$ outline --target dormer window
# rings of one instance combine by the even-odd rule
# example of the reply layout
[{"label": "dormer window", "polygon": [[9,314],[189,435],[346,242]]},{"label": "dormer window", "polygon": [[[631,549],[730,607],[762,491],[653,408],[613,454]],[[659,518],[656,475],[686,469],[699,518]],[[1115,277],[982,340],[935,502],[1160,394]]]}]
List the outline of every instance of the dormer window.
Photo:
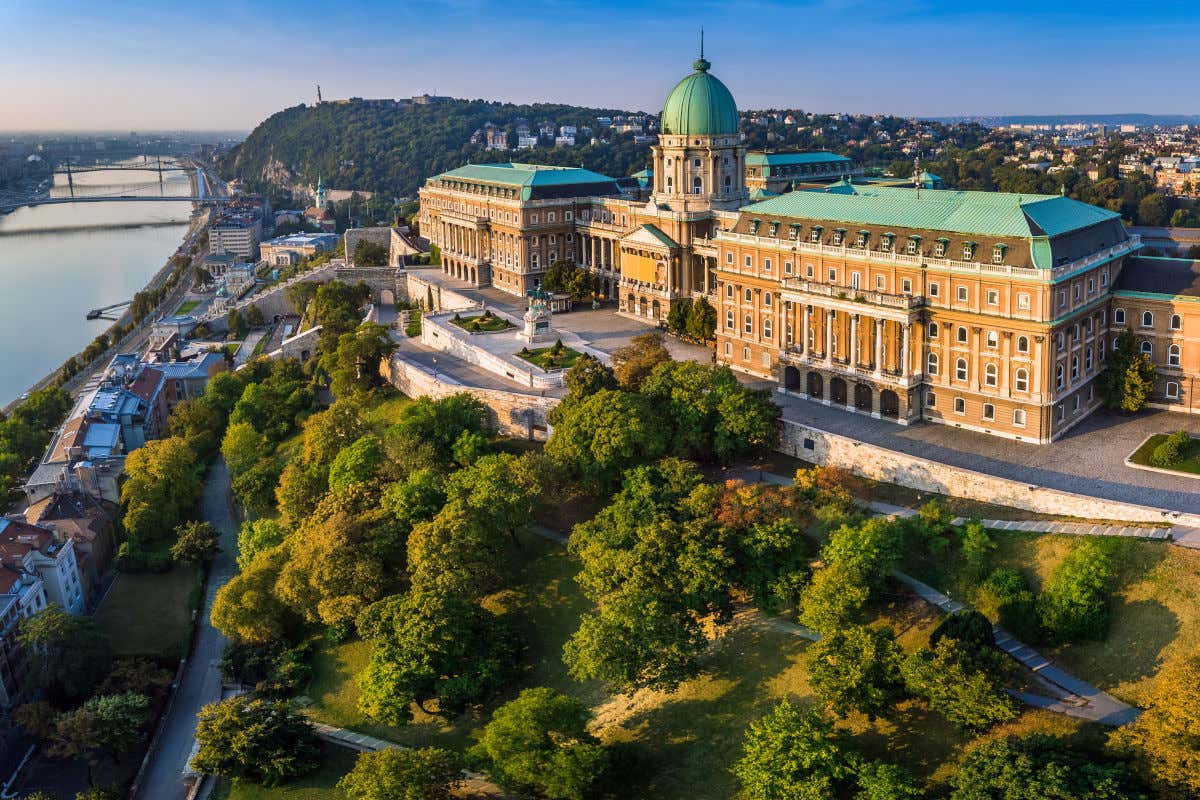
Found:
[{"label": "dormer window", "polygon": [[773,237],[777,237],[777,234],[779,226],[779,222],[774,220],[769,223],[769,236]]},{"label": "dormer window", "polygon": [[864,230],[858,232],[856,243],[856,247],[865,249],[867,247],[869,239],[869,232]]},{"label": "dormer window", "polygon": [[908,238],[906,250],[909,255],[917,255],[919,251],[920,241],[920,236],[910,236]]},{"label": "dormer window", "polygon": [[821,226],[814,226],[810,233],[810,241],[814,243],[820,243],[821,239],[822,230],[823,230]]},{"label": "dormer window", "polygon": [[973,259],[975,244],[972,242],[966,242],[963,244],[962,257],[964,261],[969,261]]},{"label": "dormer window", "polygon": [[1005,260],[1005,253],[1007,246],[1003,244],[996,244],[993,249],[993,264],[1003,264]]},{"label": "dormer window", "polygon": [[761,220],[756,219],[752,219],[750,223],[750,231],[751,235],[757,235],[761,224]]},{"label": "dormer window", "polygon": [[894,239],[894,234],[888,233],[883,235],[880,246],[881,251],[886,252],[892,252]]},{"label": "dormer window", "polygon": [[946,250],[949,240],[947,239],[941,238],[937,240],[935,247],[935,256],[939,258],[944,258],[946,254]]},{"label": "dormer window", "polygon": [[836,229],[834,233],[833,240],[833,244],[839,246],[844,243],[845,231],[844,229]]},{"label": "dormer window", "polygon": [[789,228],[789,239],[793,240],[797,240],[798,238],[801,226],[798,224],[791,224]]}]

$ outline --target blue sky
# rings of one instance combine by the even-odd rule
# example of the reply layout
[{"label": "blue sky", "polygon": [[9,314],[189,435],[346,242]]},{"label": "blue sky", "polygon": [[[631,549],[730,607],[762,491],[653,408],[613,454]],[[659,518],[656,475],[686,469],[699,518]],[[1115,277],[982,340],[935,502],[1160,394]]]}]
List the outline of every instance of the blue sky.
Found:
[{"label": "blue sky", "polygon": [[529,101],[546,100],[654,111],[696,56],[699,26],[706,27],[706,53],[743,108],[796,107],[817,111],[873,112],[915,115],[1143,112],[1200,114],[1200,2],[987,2],[930,0],[779,2],[770,1],[549,2],[462,0],[297,0],[279,4],[253,0],[207,0],[187,5],[168,0],[0,0],[0,129],[247,129],[277,109],[312,100],[318,81],[326,97],[402,97],[426,91],[463,97]]}]

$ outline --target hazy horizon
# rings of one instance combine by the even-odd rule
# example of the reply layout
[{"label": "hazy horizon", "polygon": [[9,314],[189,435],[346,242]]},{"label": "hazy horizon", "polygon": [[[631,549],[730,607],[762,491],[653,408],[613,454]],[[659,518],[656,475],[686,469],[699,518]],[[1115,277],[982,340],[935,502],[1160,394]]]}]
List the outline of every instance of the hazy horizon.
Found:
[{"label": "hazy horizon", "polygon": [[501,5],[477,0],[438,0],[403,10],[379,0],[358,0],[338,8],[306,0],[285,4],[246,0],[214,0],[202,7],[173,8],[140,0],[87,3],[82,0],[9,0],[0,7],[0,26],[9,40],[0,55],[0,71],[15,78],[0,83],[0,130],[14,132],[245,132],[279,109],[314,101],[318,82],[326,99],[412,96],[423,92],[516,103],[553,102],[654,112],[697,55],[699,26],[706,28],[706,54],[743,109],[782,107],[827,113],[879,113],[922,118],[1108,114],[1192,115],[1200,111],[1200,90],[1188,71],[1200,26],[1200,7],[1182,2],[1156,3],[1154,8],[1101,9],[1073,0],[1048,8],[1028,0],[998,4],[928,0],[882,4],[844,0],[792,3],[758,0],[748,3],[558,3],[548,6],[519,0]]}]

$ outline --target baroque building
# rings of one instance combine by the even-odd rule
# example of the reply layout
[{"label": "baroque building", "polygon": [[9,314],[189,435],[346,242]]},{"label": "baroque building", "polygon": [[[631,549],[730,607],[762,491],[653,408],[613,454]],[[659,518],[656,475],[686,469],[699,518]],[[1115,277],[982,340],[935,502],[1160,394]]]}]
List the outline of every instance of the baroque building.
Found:
[{"label": "baroque building", "polygon": [[601,296],[617,302],[618,312],[662,325],[672,304],[703,297],[718,310],[716,358],[737,370],[776,382],[781,392],[903,424],[924,420],[1037,443],[1057,439],[1101,404],[1095,381],[1119,331],[1128,326],[1159,371],[1153,404],[1175,410],[1200,411],[1200,395],[1192,385],[1200,365],[1200,262],[1140,257],[1141,239],[1126,232],[1118,214],[1064,197],[947,190],[936,176],[920,172],[908,187],[854,182],[859,167],[832,154],[746,154],[736,102],[702,55],[665,100],[651,168],[640,175],[650,194],[624,191],[625,183],[584,169],[517,164],[468,165],[430,178],[420,190],[419,228],[440,251],[441,269],[451,277],[521,296],[539,287],[546,269],[564,259],[593,271]]}]

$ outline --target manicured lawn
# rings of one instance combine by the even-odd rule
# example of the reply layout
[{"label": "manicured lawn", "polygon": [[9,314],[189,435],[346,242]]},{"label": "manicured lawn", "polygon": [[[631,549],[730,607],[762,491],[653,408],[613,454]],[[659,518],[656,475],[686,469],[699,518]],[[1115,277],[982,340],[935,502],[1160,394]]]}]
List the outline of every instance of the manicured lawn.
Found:
[{"label": "manicured lawn", "polygon": [[121,574],[95,614],[95,618],[100,628],[110,639],[116,656],[144,656],[173,660],[183,656],[191,629],[191,611],[200,586],[198,569],[182,564],[163,574]]},{"label": "manicured lawn", "polygon": [[[1200,474],[1200,440],[1193,438],[1186,447],[1182,449],[1180,463],[1166,469],[1195,474]],[[1151,456],[1156,448],[1168,438],[1169,434],[1157,434],[1152,436],[1135,451],[1130,457],[1130,461],[1136,464],[1163,469],[1151,461]]]},{"label": "manicured lawn", "polygon": [[201,301],[197,300],[188,300],[181,304],[177,310],[176,314],[186,314],[198,306]]},{"label": "manicured lawn", "polygon": [[335,787],[339,780],[352,769],[358,754],[348,749],[328,746],[324,750],[320,767],[311,774],[276,787],[266,787],[249,782],[220,780],[211,795],[212,800],[344,800],[345,794]]},{"label": "manicured lawn", "polygon": [[495,315],[484,315],[480,314],[467,317],[456,317],[451,319],[452,323],[465,330],[475,332],[496,332],[514,328],[514,325],[505,319]]},{"label": "manicured lawn", "polygon": [[558,354],[553,353],[555,347],[551,346],[515,353],[518,357],[547,371],[563,369],[569,369],[582,354],[570,348],[564,346]]},{"label": "manicured lawn", "polygon": [[[1118,576],[1111,600],[1111,624],[1105,641],[1068,644],[1057,648],[1038,648],[1058,665],[1125,701],[1136,705],[1144,701],[1163,664],[1200,650],[1200,553],[1158,542],[1119,539],[1113,540]],[[1079,538],[1059,535],[991,532],[997,547],[992,564],[1017,569],[1027,576],[1035,590],[1040,590],[1054,569],[1079,542]],[[944,561],[938,566],[913,571],[964,602],[974,603],[978,581],[958,564]]]}]

